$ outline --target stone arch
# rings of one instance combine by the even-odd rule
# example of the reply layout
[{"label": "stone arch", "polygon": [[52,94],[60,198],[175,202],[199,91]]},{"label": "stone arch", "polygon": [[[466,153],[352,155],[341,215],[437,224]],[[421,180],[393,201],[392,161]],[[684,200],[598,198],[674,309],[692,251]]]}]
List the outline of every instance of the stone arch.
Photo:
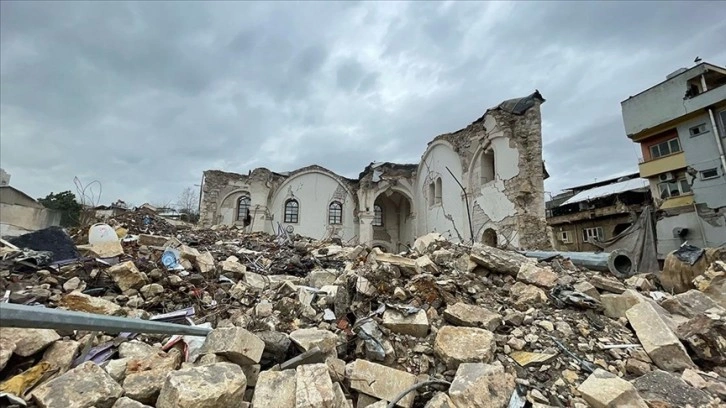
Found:
[{"label": "stone arch", "polygon": [[[240,198],[246,196],[252,198],[248,188],[237,188],[225,194],[222,199],[217,201],[216,206],[214,223],[216,224],[227,223],[232,224],[243,221],[237,219],[238,207]],[[229,205],[227,200],[233,200],[233,204]],[[225,211],[222,211],[224,206]],[[252,206],[250,208],[252,212]]]},{"label": "stone arch", "polygon": [[371,243],[371,247],[374,248],[378,247],[384,250],[384,252],[393,253],[394,253],[391,243],[385,241],[379,240],[375,240]]},{"label": "stone arch", "polygon": [[[348,196],[352,199],[355,207],[355,197],[356,197],[340,176],[324,168],[315,166],[317,167],[302,170],[292,173],[276,190],[271,199],[271,203],[274,203],[278,195],[286,191],[286,187],[290,184],[297,178],[307,174],[316,173],[324,175],[331,178],[337,182],[339,186],[343,188]],[[342,203],[345,204],[344,200],[348,198],[346,196]]]},{"label": "stone arch", "polygon": [[493,247],[497,247],[498,243],[498,239],[497,232],[492,228],[486,228],[483,233],[482,236],[482,241],[485,245]]}]

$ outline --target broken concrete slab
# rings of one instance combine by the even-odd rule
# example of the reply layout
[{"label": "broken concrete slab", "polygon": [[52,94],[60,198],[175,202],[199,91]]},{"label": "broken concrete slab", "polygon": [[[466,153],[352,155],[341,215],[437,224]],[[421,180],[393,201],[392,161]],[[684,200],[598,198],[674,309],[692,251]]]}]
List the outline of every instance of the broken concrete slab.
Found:
[{"label": "broken concrete slab", "polygon": [[260,373],[258,379],[252,401],[252,407],[267,407],[294,408],[296,401],[296,370],[272,371],[267,370]]},{"label": "broken concrete slab", "polygon": [[598,368],[595,372],[590,375],[577,389],[585,400],[589,404],[594,408],[615,408],[620,407],[643,408],[648,408],[648,405],[645,403],[631,383],[607,371]]},{"label": "broken concrete slab", "polygon": [[295,408],[339,408],[335,406],[336,398],[332,382],[328,373],[328,367],[324,364],[309,364],[296,367],[296,399]]},{"label": "broken concrete slab", "polygon": [[319,289],[323,288],[325,286],[329,286],[334,284],[336,279],[338,275],[335,271],[327,270],[314,270],[309,273],[307,280],[307,285]]},{"label": "broken concrete slab", "polygon": [[507,274],[513,276],[517,275],[523,264],[530,263],[536,263],[536,261],[518,253],[503,250],[489,246],[476,246],[470,253],[470,259],[479,265],[484,267],[494,273]]},{"label": "broken concrete slab", "polygon": [[704,392],[687,384],[687,383],[677,376],[661,370],[655,370],[633,380],[632,384],[649,406],[664,406],[684,407],[688,406],[699,407],[709,403],[710,397]]},{"label": "broken concrete slab", "polygon": [[455,325],[470,327],[478,327],[493,331],[497,329],[502,323],[502,316],[485,308],[480,306],[467,304],[462,302],[459,302],[446,308],[443,314],[445,320]]},{"label": "broken concrete slab", "polygon": [[216,270],[214,259],[213,255],[208,251],[200,252],[195,261],[196,266],[200,273],[204,275],[208,275]]},{"label": "broken concrete slab", "polygon": [[464,327],[444,326],[437,333],[434,344],[434,352],[446,365],[450,369],[454,369],[462,363],[477,362],[487,363],[492,360],[496,346],[493,333],[487,330],[478,328]]},{"label": "broken concrete slab", "polygon": [[585,294],[600,301],[600,294],[596,287],[586,281],[582,281],[584,282],[579,282],[573,285],[573,288],[577,291]]},{"label": "broken concrete slab", "polygon": [[438,233],[433,232],[428,234],[420,236],[414,241],[413,248],[420,256],[427,253],[430,246],[437,242],[442,242],[446,240],[442,235]]},{"label": "broken concrete slab", "polygon": [[242,278],[247,271],[246,266],[241,264],[236,260],[227,259],[221,262],[220,264],[222,271],[222,273],[233,278],[238,279]]},{"label": "broken concrete slab", "polygon": [[309,328],[307,329],[299,329],[292,332],[289,336],[290,340],[303,351],[307,351],[316,346],[325,354],[331,357],[337,357],[337,352],[336,350],[338,337],[330,331],[313,328]]},{"label": "broken concrete slab", "polygon": [[0,339],[6,339],[4,343],[15,343],[14,354],[23,357],[29,357],[43,350],[61,338],[54,330],[48,329],[11,328],[0,328]]},{"label": "broken concrete slab", "polygon": [[383,325],[395,333],[410,335],[416,337],[426,337],[429,330],[429,323],[426,312],[422,309],[415,313],[414,314],[406,315],[394,309],[388,308],[383,315]]},{"label": "broken concrete slab", "polygon": [[368,258],[368,262],[384,263],[388,263],[397,267],[406,269],[411,272],[416,272],[416,264],[414,259],[382,252],[379,248],[373,248],[373,250],[369,253]]},{"label": "broken concrete slab", "polygon": [[156,406],[158,408],[224,408],[238,405],[242,400],[245,393],[247,383],[243,371],[238,365],[231,363],[218,363],[197,367],[185,368],[169,373],[159,395]]},{"label": "broken concrete slab", "polygon": [[131,289],[138,289],[149,282],[148,278],[145,273],[141,272],[132,261],[125,261],[112,266],[106,271],[123,293]]},{"label": "broken concrete slab", "polygon": [[515,377],[505,371],[500,362],[496,362],[492,364],[476,363],[462,363],[458,368],[449,390],[450,399],[456,407],[479,408],[503,408],[507,407],[515,385]]},{"label": "broken concrete slab", "polygon": [[[363,393],[389,402],[401,392],[412,386],[416,381],[415,375],[379,364],[370,362],[365,360],[358,359],[346,365],[346,370],[347,376],[350,380],[351,388]],[[410,393],[397,403],[397,407],[410,408],[414,399],[414,394]]]},{"label": "broken concrete slab", "polygon": [[559,277],[550,267],[540,267],[536,264],[530,263],[523,263],[517,274],[516,279],[523,282],[549,289],[553,288],[556,284]]},{"label": "broken concrete slab", "polygon": [[647,301],[640,294],[633,290],[629,289],[620,294],[602,294],[600,298],[601,303],[604,309],[604,314],[610,318],[617,319],[625,316],[625,312],[631,307],[639,303]]},{"label": "broken concrete slab", "polygon": [[206,339],[200,351],[201,354],[213,353],[225,357],[231,362],[241,365],[250,365],[259,363],[265,346],[264,342],[254,334],[240,327],[227,327],[223,328],[217,328],[207,335]]},{"label": "broken concrete slab", "polygon": [[109,408],[123,395],[124,391],[106,372],[93,362],[85,362],[77,367],[39,386],[31,392],[31,396],[41,408],[63,407],[68,408],[86,408],[90,407],[103,408]]},{"label": "broken concrete slab", "polygon": [[695,366],[684,347],[674,333],[672,332],[651,303],[644,302],[635,305],[628,309],[626,313],[627,318],[648,355],[659,368],[670,371],[681,371],[686,368],[693,368]]},{"label": "broken concrete slab", "polygon": [[439,275],[439,270],[435,263],[426,255],[424,255],[415,259],[415,266],[417,274],[430,273],[435,275]]},{"label": "broken concrete slab", "polygon": [[623,293],[627,289],[624,284],[614,279],[607,278],[603,276],[598,275],[594,275],[588,280],[592,285],[601,290],[607,291],[612,293],[619,294]]}]

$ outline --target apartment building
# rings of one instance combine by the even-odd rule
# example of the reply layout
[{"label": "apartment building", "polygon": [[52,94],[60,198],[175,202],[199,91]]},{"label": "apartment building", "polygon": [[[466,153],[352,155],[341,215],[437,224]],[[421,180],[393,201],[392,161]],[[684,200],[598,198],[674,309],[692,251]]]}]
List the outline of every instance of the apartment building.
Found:
[{"label": "apartment building", "polygon": [[649,180],[651,190],[656,209],[656,230],[658,258],[663,260],[666,254],[685,242],[702,247],[712,247],[726,244],[726,158],[724,154],[726,142],[726,68],[703,62],[691,68],[682,68],[668,75],[665,80],[621,102],[623,121],[627,136],[641,146],[642,156],[639,166],[640,176]]}]

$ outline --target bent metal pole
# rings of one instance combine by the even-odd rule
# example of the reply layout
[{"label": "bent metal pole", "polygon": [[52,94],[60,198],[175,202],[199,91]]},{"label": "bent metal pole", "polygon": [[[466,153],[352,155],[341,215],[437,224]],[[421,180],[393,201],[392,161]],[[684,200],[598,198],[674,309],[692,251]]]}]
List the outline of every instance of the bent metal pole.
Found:
[{"label": "bent metal pole", "polygon": [[88,313],[6,303],[0,303],[0,327],[33,328],[64,330],[75,330],[98,331],[113,333],[130,332],[134,333],[206,336],[212,330],[209,328],[169,323]]}]

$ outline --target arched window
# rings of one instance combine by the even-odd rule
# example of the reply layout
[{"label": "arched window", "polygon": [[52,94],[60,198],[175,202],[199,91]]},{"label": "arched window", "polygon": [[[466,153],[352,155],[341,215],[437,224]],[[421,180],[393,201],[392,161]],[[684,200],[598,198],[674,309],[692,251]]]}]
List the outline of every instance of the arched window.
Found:
[{"label": "arched window", "polygon": [[289,199],[285,202],[284,211],[284,223],[298,223],[299,219],[299,205],[297,200],[293,199]]},{"label": "arched window", "polygon": [[249,214],[249,212],[251,201],[249,196],[243,196],[238,199],[238,203],[237,220],[240,221],[244,221]]},{"label": "arched window", "polygon": [[442,201],[442,181],[440,177],[439,176],[436,180],[435,185],[435,203],[440,204]]},{"label": "arched window", "polygon": [[493,149],[486,152],[483,152],[480,158],[480,165],[481,185],[486,183],[494,180],[495,176],[495,162]]},{"label": "arched window", "polygon": [[339,201],[334,201],[329,205],[328,212],[328,224],[342,224],[342,205]]},{"label": "arched window", "polygon": [[374,205],[374,219],[372,225],[380,227],[383,226],[383,212],[382,207],[378,205]]}]

